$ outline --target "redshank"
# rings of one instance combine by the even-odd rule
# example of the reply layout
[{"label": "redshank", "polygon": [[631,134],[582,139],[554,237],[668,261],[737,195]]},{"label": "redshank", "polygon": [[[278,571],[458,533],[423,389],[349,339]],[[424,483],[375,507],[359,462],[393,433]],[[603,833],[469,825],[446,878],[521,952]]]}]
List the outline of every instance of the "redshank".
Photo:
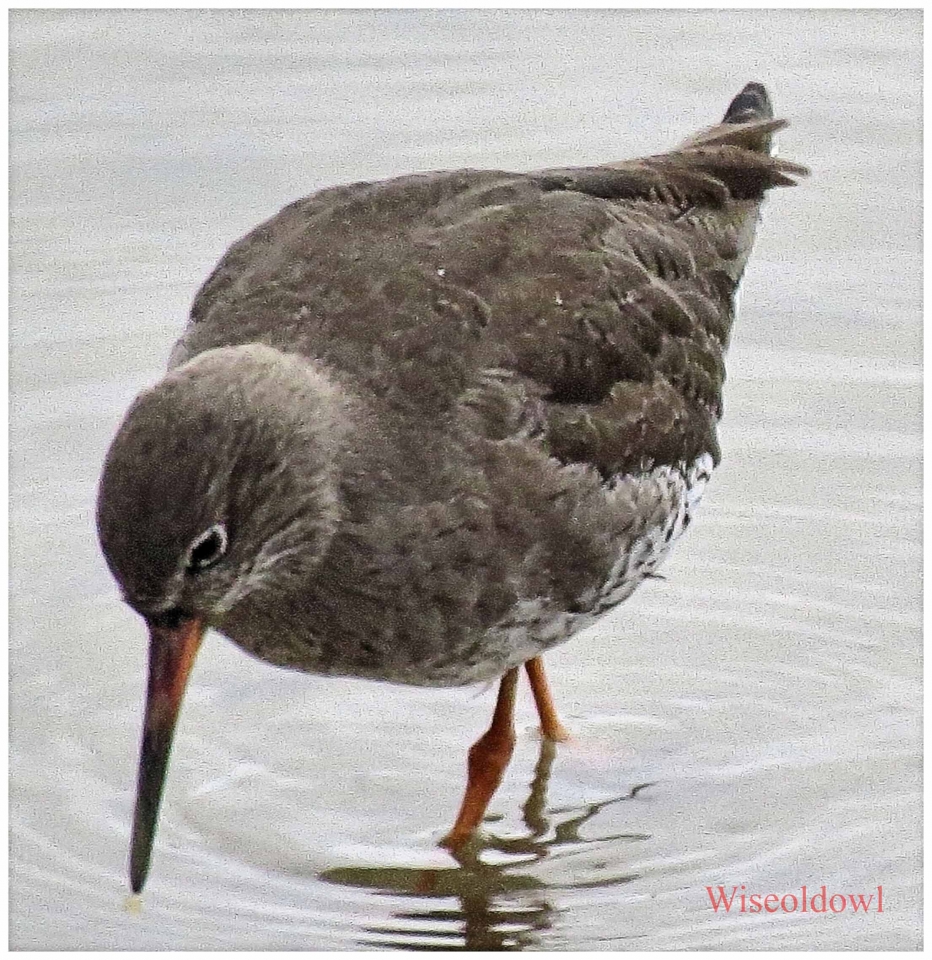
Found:
[{"label": "redshank", "polygon": [[524,173],[459,169],[335,187],[296,201],[232,246],[199,291],[164,378],[134,401],[108,452],[100,485],[97,519],[103,553],[127,603],[145,619],[149,630],[149,673],[130,861],[131,888],[138,893],[146,880],[169,752],[186,682],[205,630],[211,627],[264,661],[303,671],[420,685],[458,685],[501,679],[492,725],[469,751],[466,796],[445,844],[457,850],[477,828],[513,751],[513,705],[520,668],[527,670],[545,738],[564,739],[540,656],[627,598],[656,569],[689,523],[720,453],[715,429],[722,412],[723,359],[734,315],[734,296],[751,248],[763,196],[770,187],[792,185],[806,168],[771,155],[771,135],[780,128],[763,85],[751,82],[731,103],[722,122],[665,154],[627,162]]}]

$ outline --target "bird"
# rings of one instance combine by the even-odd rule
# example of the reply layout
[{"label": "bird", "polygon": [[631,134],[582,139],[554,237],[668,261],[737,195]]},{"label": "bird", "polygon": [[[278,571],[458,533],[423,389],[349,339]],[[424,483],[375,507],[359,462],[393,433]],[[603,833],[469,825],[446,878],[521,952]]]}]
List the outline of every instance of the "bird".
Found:
[{"label": "bird", "polygon": [[460,851],[478,829],[513,752],[516,690],[521,670],[527,673],[545,739],[565,740],[541,656],[623,602],[657,569],[691,521],[720,454],[717,431],[735,301],[767,190],[796,184],[807,168],[774,155],[771,136],[781,128],[764,85],[752,81],[731,101],[722,121],[665,153],[627,161],[525,172],[459,169],[330,187],[290,204],[232,245],[198,291],[163,378],[135,398],[108,449],[99,482],[96,521],[101,550],[123,598],[149,628],[148,676],[130,854],[130,887],[139,894],[147,880],[169,757],[184,691],[205,630],[213,629],[262,661],[303,672],[424,686],[499,682],[492,724],[468,752],[466,790],[452,828],[440,843]]}]

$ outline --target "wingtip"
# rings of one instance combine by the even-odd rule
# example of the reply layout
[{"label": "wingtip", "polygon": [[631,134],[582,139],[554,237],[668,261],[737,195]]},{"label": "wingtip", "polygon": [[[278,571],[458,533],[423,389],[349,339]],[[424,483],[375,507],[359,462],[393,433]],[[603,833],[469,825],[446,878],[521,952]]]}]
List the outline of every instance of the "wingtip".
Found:
[{"label": "wingtip", "polygon": [[749,82],[731,102],[723,118],[723,123],[736,124],[773,118],[773,109],[771,100],[764,85],[758,82]]}]

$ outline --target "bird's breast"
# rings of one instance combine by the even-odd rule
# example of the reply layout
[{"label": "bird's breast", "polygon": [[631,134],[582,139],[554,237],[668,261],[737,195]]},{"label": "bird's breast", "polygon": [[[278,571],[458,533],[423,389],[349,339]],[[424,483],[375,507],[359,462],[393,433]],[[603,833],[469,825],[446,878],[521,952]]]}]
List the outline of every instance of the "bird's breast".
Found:
[{"label": "bird's breast", "polygon": [[713,470],[713,456],[704,453],[690,464],[657,466],[641,473],[614,477],[604,485],[605,504],[621,519],[613,545],[613,561],[597,582],[593,582],[573,604],[545,591],[519,598],[498,622],[480,631],[473,631],[463,642],[418,665],[410,663],[389,679],[399,682],[442,686],[494,681],[507,669],[516,666],[577,634],[625,599],[646,579],[654,575],[690,523]]},{"label": "bird's breast", "polygon": [[[598,504],[580,499],[590,515],[558,532],[552,552],[542,551],[535,541],[521,557],[495,547],[492,523],[478,523],[483,511],[459,518],[470,522],[446,530],[434,523],[432,537],[422,530],[416,541],[436,545],[436,555],[397,550],[391,562],[378,563],[379,576],[358,574],[360,556],[349,543],[342,544],[343,558],[326,592],[307,593],[270,604],[258,602],[222,631],[247,650],[269,662],[318,674],[350,676],[414,685],[451,686],[488,681],[580,632],[626,598],[659,568],[691,520],[713,470],[712,455],[703,454],[689,464],[655,466],[638,473],[619,475],[600,485]],[[568,594],[564,584],[583,568],[574,592]],[[572,551],[561,551],[559,541],[575,537]],[[510,584],[508,575],[522,568],[524,572]]]}]

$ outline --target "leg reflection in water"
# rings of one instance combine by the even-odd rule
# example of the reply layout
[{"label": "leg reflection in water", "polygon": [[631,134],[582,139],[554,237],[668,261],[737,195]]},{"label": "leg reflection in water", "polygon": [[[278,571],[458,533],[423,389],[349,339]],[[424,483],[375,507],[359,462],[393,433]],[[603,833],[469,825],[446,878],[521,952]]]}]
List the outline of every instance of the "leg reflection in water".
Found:
[{"label": "leg reflection in water", "polygon": [[399,867],[342,867],[322,872],[319,877],[328,882],[397,896],[421,902],[395,912],[389,924],[366,926],[359,945],[404,948],[526,949],[542,946],[542,935],[552,927],[556,911],[548,892],[562,889],[611,886],[636,880],[637,874],[623,871],[588,872],[569,883],[549,883],[531,869],[548,857],[606,843],[605,860],[623,862],[619,845],[650,839],[649,835],[639,833],[581,836],[581,829],[609,806],[634,799],[652,783],[637,784],[625,794],[591,804],[547,810],[546,797],[557,746],[551,741],[543,738],[528,797],[521,811],[526,834],[499,838],[494,831],[495,817],[486,817],[486,828],[451,855],[457,866],[445,868]]}]

